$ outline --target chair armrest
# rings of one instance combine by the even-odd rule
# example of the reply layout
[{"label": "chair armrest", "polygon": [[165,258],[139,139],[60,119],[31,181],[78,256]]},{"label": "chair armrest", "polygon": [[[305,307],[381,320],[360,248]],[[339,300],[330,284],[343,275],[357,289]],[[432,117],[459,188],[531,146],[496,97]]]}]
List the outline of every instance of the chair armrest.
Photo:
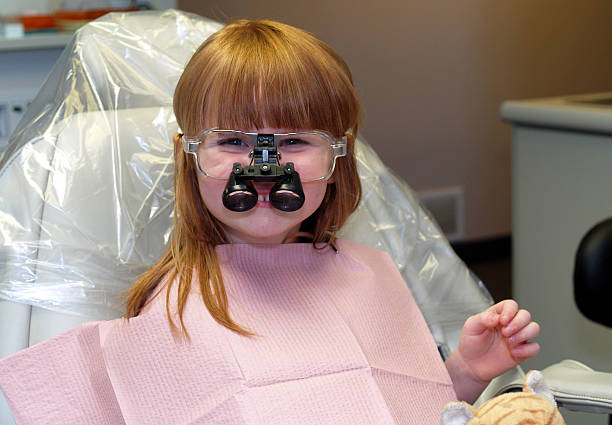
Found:
[{"label": "chair armrest", "polygon": [[[612,373],[599,372],[575,360],[565,360],[542,370],[546,384],[552,392],[558,405],[570,410],[575,411],[612,414]],[[491,381],[489,385],[483,392],[475,404],[476,407],[491,398],[509,391],[521,391],[523,384],[524,374],[520,367],[516,367]]]},{"label": "chair armrest", "polygon": [[542,371],[546,382],[555,397],[558,404],[569,410],[612,414],[612,373],[598,372],[575,360],[565,360],[547,368]]},{"label": "chair armrest", "polygon": [[517,391],[521,391],[524,383],[525,374],[521,368],[518,366],[493,379],[481,394],[474,404],[476,408],[485,402],[494,397],[507,392]]}]

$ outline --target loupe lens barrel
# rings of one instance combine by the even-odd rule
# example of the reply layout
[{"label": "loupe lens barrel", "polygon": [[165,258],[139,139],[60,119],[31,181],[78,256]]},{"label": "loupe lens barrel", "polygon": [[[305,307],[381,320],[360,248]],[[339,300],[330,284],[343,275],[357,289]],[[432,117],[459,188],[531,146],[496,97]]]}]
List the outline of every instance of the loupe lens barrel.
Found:
[{"label": "loupe lens barrel", "polygon": [[[224,206],[232,211],[240,212],[252,209],[256,204],[258,199],[258,195],[251,181],[242,179],[240,175],[235,172],[231,172],[228,182],[223,193],[222,200]],[[236,170],[238,164],[234,164],[234,170]]]}]

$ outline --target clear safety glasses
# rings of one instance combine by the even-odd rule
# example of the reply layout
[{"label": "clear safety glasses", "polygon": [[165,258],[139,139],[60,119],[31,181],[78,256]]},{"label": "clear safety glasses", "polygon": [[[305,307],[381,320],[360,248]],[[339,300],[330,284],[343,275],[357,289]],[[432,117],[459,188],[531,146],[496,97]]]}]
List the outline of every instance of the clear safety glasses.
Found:
[{"label": "clear safety glasses", "polygon": [[[336,158],[346,155],[347,145],[347,136],[336,139],[324,131],[316,130],[312,131],[275,134],[266,134],[270,149],[261,150],[263,157],[256,158],[260,162],[275,164],[283,167],[289,163],[293,163],[295,171],[299,173],[302,182],[308,182],[329,179],[334,171]],[[261,141],[262,134],[244,132],[236,130],[225,130],[213,128],[205,130],[195,138],[183,137],[183,147],[185,152],[195,156],[199,171],[208,177],[227,180],[235,163],[239,163],[244,167],[252,166],[254,159],[254,151],[259,137]]]}]

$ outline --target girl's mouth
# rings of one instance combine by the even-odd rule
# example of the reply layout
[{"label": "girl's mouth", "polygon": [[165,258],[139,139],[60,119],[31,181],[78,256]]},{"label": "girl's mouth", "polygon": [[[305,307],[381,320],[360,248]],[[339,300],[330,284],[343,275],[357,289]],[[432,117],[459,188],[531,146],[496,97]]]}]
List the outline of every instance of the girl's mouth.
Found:
[{"label": "girl's mouth", "polygon": [[269,193],[264,194],[266,195],[260,194],[258,196],[258,202],[256,203],[256,207],[265,208],[272,208],[272,207],[269,201]]}]

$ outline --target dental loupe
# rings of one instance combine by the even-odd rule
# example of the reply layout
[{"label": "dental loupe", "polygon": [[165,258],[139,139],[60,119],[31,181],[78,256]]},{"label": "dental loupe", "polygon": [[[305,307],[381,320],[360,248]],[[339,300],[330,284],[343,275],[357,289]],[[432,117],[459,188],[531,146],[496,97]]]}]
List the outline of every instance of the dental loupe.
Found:
[{"label": "dental loupe", "polygon": [[258,200],[258,194],[252,182],[277,182],[270,190],[269,196],[270,204],[277,209],[288,212],[296,211],[304,205],[305,197],[299,175],[291,161],[282,166],[278,165],[280,160],[280,153],[278,153],[273,134],[257,134],[256,142],[253,151],[251,164],[244,168],[239,162],[234,163],[222,197],[223,205],[230,210],[238,212],[248,211],[256,205]]}]

